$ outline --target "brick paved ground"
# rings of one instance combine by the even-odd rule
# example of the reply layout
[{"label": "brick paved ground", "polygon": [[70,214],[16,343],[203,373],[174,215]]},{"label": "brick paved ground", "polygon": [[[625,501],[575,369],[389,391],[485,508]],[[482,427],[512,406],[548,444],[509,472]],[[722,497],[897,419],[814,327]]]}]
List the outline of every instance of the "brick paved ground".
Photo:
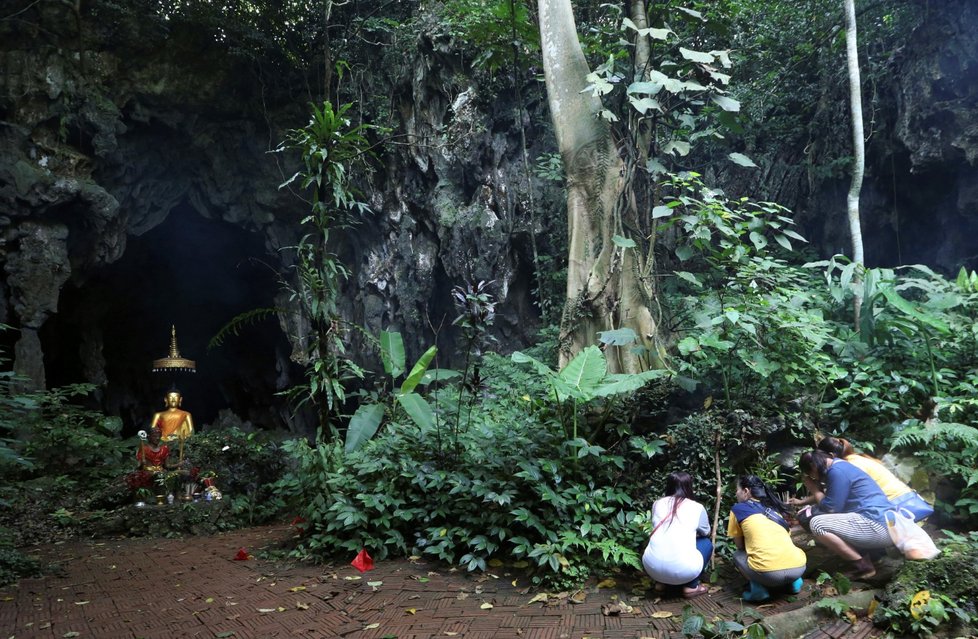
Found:
[{"label": "brick paved ground", "polygon": [[[733,583],[689,602],[680,598],[660,599],[652,592],[641,591],[639,581],[619,576],[613,588],[590,586],[577,595],[581,603],[563,600],[529,603],[538,591],[527,590],[528,582],[520,572],[502,567],[485,574],[464,574],[441,564],[401,560],[378,563],[375,569],[362,575],[349,565],[315,566],[258,558],[242,562],[232,559],[242,546],[255,555],[278,545],[291,534],[287,527],[252,528],[218,536],[181,539],[130,539],[106,541],[80,541],[38,548],[37,555],[62,567],[59,575],[21,581],[18,585],[0,589],[0,639],[49,638],[142,639],[213,638],[254,639],[290,637],[365,639],[492,638],[545,639],[620,639],[682,637],[679,620],[687,603],[706,616],[730,619],[743,609]],[[870,636],[872,629],[865,621],[855,627],[839,622],[812,631],[811,639]],[[803,606],[811,591],[808,582],[797,602],[780,601],[760,608],[765,615]],[[602,615],[602,606],[617,601],[633,606],[632,613]]]}]

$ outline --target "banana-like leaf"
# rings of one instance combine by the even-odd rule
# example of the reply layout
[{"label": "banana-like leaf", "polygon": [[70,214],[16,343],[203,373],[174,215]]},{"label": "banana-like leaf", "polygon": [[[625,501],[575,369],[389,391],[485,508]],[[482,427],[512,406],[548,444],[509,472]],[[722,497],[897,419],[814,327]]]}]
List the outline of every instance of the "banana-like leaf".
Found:
[{"label": "banana-like leaf", "polygon": [[437,352],[437,347],[432,346],[420,357],[402,384],[400,391],[401,396],[413,392],[424,376],[428,366]]},{"label": "banana-like leaf", "polygon": [[380,404],[363,404],[357,410],[351,419],[347,430],[345,444],[345,452],[349,453],[355,451],[373,436],[377,431],[384,416],[384,407]]},{"label": "banana-like leaf", "polygon": [[528,363],[541,375],[549,379],[555,378],[556,373],[545,364],[534,358],[519,351],[517,351],[512,354],[511,359],[514,363]]},{"label": "banana-like leaf", "polygon": [[427,370],[419,383],[425,385],[437,381],[442,381],[454,379],[461,377],[461,373],[458,371],[450,369],[440,369]]},{"label": "banana-like leaf", "polygon": [[381,331],[380,338],[381,356],[385,372],[389,374],[392,378],[397,378],[404,372],[405,364],[405,353],[402,335],[398,332]]},{"label": "banana-like leaf", "polygon": [[434,413],[427,401],[421,396],[415,393],[409,393],[397,396],[397,400],[416,424],[423,428],[434,428]]},{"label": "banana-like leaf", "polygon": [[897,291],[890,287],[886,287],[881,290],[887,300],[892,306],[911,318],[945,333],[950,331],[948,325],[938,317],[921,311],[910,302],[901,296]]}]

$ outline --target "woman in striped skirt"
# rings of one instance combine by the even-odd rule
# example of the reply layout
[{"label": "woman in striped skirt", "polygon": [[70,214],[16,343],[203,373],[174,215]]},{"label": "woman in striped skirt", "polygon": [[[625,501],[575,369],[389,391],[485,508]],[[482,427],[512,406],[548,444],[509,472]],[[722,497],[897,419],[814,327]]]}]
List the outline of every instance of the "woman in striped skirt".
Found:
[{"label": "woman in striped skirt", "polygon": [[820,450],[803,453],[798,463],[806,486],[824,485],[824,493],[818,493],[818,504],[810,507],[810,513],[801,512],[802,517],[811,514],[810,527],[815,540],[843,558],[852,561],[856,578],[866,579],[875,575],[875,567],[865,551],[893,546],[885,520],[885,513],[894,508],[877,484],[866,473],[847,461],[835,458]]}]

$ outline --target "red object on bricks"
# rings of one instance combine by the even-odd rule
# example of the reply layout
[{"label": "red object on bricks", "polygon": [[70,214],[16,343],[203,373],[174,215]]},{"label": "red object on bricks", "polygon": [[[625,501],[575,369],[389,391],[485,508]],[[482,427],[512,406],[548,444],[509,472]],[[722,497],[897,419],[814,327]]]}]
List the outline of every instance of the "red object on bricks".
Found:
[{"label": "red object on bricks", "polygon": [[251,559],[251,557],[243,546],[237,552],[233,560],[241,561]]},{"label": "red object on bricks", "polygon": [[365,549],[362,549],[351,563],[352,566],[362,573],[374,569],[374,562]]}]

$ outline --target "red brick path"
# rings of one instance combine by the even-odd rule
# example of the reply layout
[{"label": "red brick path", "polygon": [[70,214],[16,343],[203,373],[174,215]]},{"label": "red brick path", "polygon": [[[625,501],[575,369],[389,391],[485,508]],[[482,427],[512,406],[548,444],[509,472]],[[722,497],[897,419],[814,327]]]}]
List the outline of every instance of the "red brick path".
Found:
[{"label": "red brick path", "polygon": [[[402,560],[378,562],[375,569],[362,575],[347,564],[332,566],[293,565],[270,560],[233,561],[240,546],[257,555],[287,538],[290,533],[284,526],[241,530],[219,536],[168,540],[131,539],[107,541],[81,541],[38,548],[40,558],[61,563],[62,575],[26,580],[0,591],[0,639],[48,638],[141,639],[218,638],[249,639],[289,637],[365,639],[494,638],[543,639],[622,639],[680,637],[682,607],[689,603],[706,616],[730,619],[743,607],[735,591],[721,589],[687,602],[682,599],[657,600],[653,593],[634,592],[634,583],[620,583],[612,588],[586,587],[582,604],[562,599],[554,605],[529,602],[537,591],[528,591],[525,577],[502,567],[485,574],[465,574],[439,564]],[[865,636],[870,629],[831,623],[812,637]],[[761,610],[768,614],[802,606],[809,593],[808,583],[798,602],[778,602]],[[601,605],[613,603],[615,598],[632,606],[634,612],[604,616]],[[672,612],[672,618],[656,618],[654,612]]]}]

